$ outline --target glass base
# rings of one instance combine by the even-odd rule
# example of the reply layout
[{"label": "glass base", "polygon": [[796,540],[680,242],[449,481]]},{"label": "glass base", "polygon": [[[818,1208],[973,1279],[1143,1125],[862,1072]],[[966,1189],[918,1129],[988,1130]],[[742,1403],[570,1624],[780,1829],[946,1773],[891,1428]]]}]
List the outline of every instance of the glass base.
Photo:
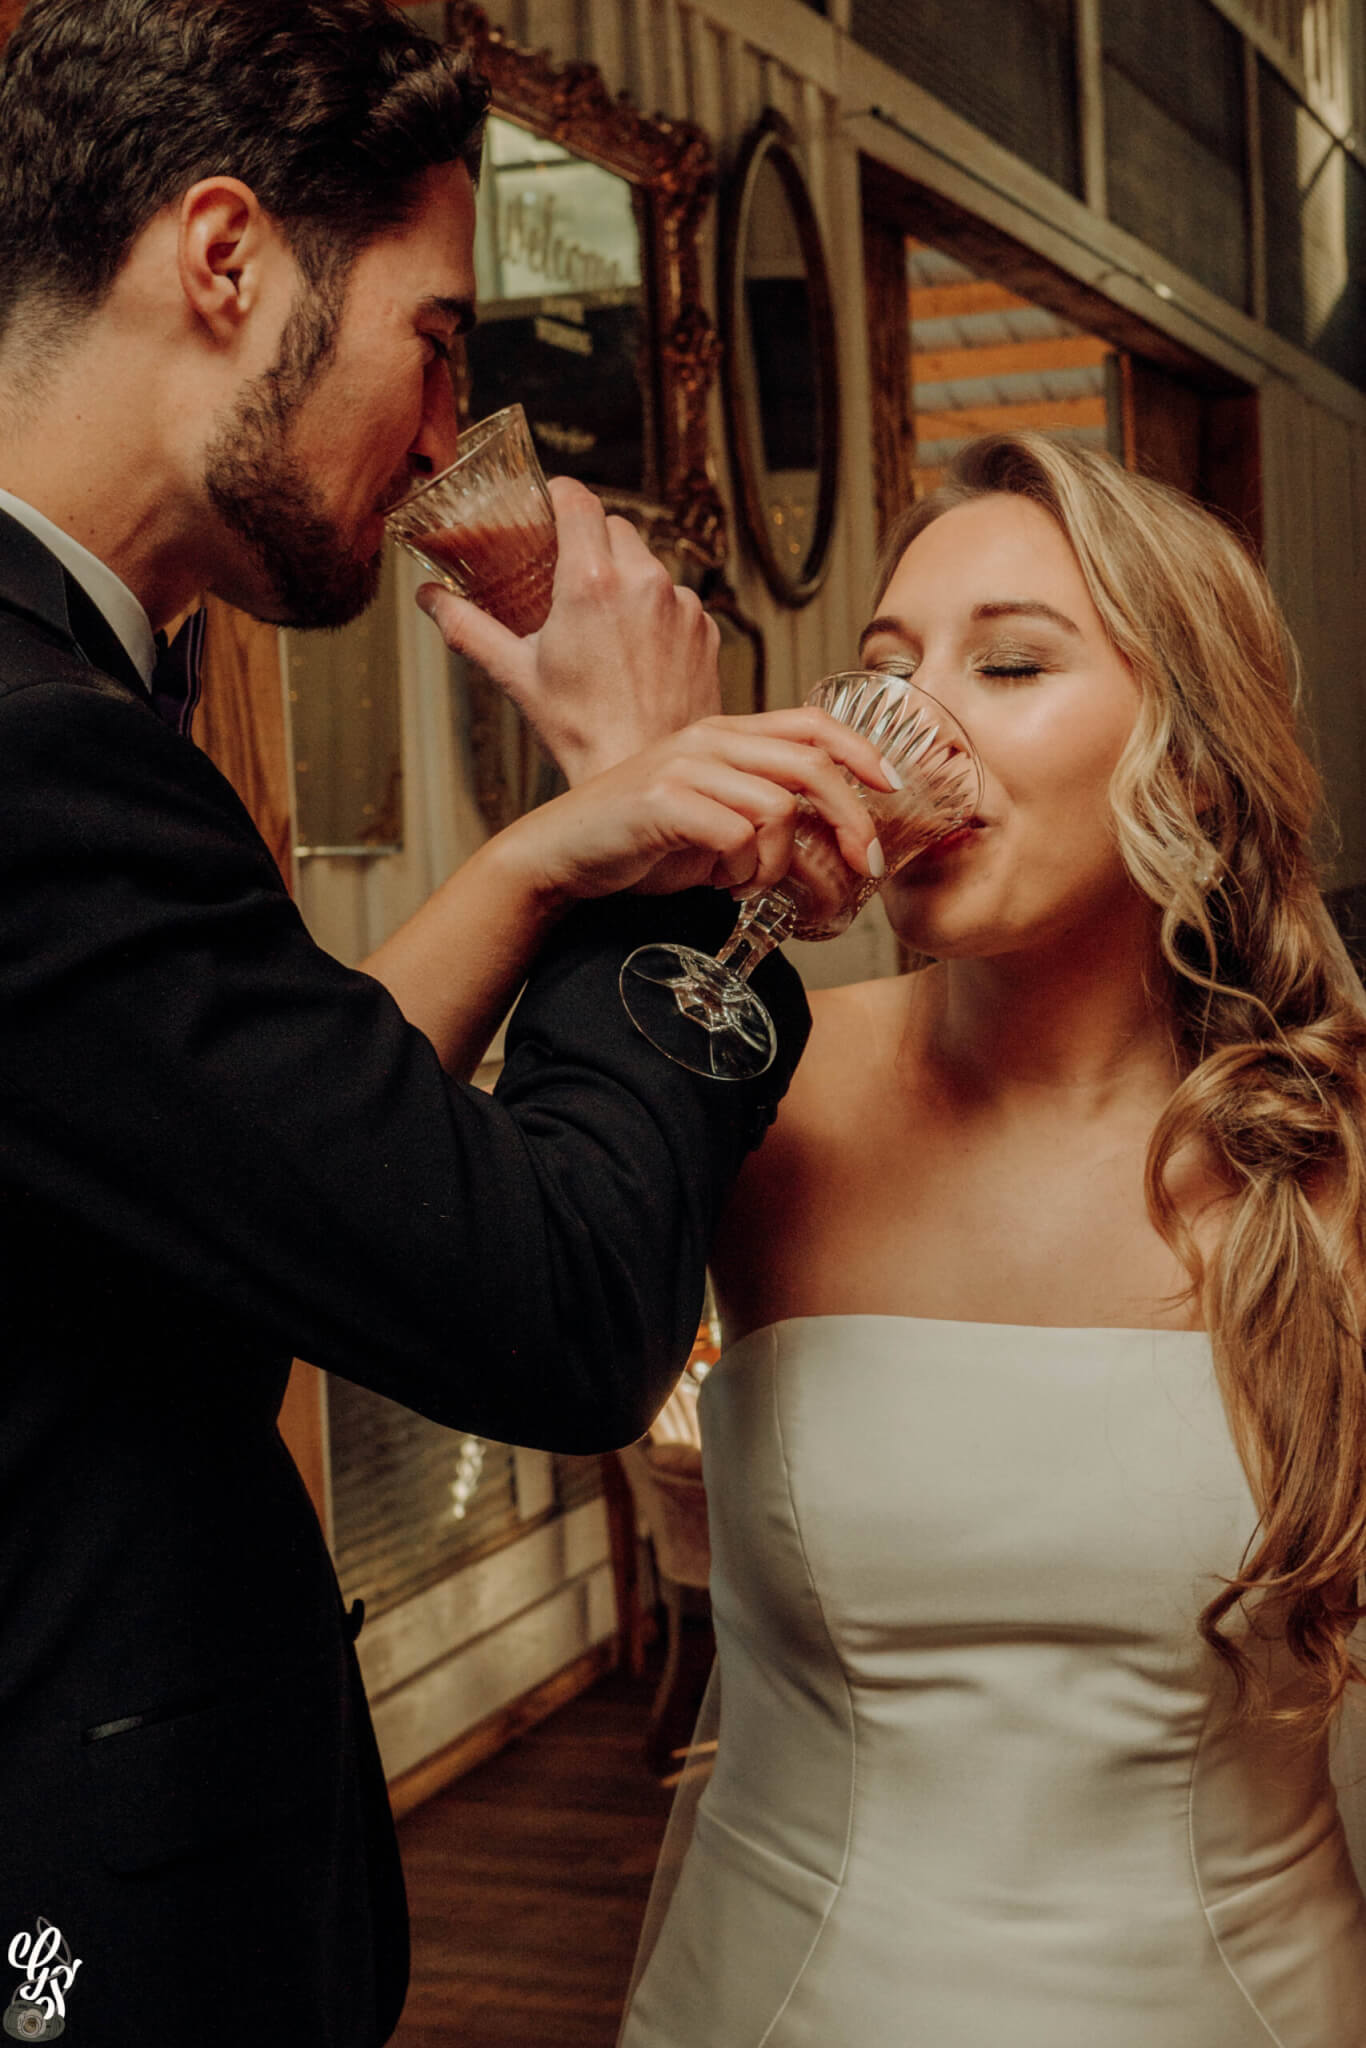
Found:
[{"label": "glass base", "polygon": [[766,1008],[747,984],[710,956],[683,945],[655,943],[640,947],[627,958],[619,977],[623,1003],[637,1029],[669,1059],[695,1073],[723,1080],[740,1081],[759,1077],[771,1066],[776,1052],[776,1033]]}]

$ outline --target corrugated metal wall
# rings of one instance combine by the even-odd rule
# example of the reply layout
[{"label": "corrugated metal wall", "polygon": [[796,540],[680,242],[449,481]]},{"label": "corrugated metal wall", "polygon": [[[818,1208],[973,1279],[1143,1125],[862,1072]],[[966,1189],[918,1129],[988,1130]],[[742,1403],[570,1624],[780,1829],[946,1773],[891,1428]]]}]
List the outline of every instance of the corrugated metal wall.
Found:
[{"label": "corrugated metal wall", "polygon": [[1295,83],[1303,86],[1320,112],[1347,118],[1354,106],[1359,114],[1366,92],[1366,39],[1363,33],[1359,0],[1213,0],[1223,14],[1249,31]]},{"label": "corrugated metal wall", "polygon": [[1266,555],[1268,567],[1304,657],[1307,704],[1335,813],[1340,845],[1332,851],[1336,881],[1342,884],[1366,884],[1366,661],[1363,657],[1363,631],[1366,627],[1366,428],[1355,426],[1308,401],[1288,384],[1276,379],[1262,388],[1261,406]]}]

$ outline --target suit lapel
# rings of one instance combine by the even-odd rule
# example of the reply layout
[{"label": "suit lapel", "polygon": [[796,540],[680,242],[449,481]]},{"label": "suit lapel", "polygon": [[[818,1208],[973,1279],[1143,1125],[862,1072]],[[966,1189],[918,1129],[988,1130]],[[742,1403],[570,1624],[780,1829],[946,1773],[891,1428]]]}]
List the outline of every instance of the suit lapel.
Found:
[{"label": "suit lapel", "polygon": [[29,529],[0,510],[0,605],[42,626],[62,639],[83,661],[150,706],[149,696],[140,674],[120,639],[79,583]]}]

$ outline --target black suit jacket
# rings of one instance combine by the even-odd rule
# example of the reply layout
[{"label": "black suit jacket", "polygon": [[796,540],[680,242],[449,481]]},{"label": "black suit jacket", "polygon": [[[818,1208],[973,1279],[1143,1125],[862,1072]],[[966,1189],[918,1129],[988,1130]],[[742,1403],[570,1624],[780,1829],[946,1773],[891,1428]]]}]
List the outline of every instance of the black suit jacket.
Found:
[{"label": "black suit jacket", "polygon": [[46,550],[12,520],[0,525],[0,2012],[20,1980],[4,1959],[13,1934],[55,1921],[81,1964],[67,2002],[71,2047],[373,2048],[393,2030],[406,1984],[406,1917],[382,1778],[329,1554],[275,1422],[291,1355],[302,1355],[451,1425],[497,1439],[583,1452],[633,1439],[662,1400],[695,1328],[707,1244],[733,1173],[770,1118],[804,1040],[806,1010],[791,970],[773,963],[763,978],[784,1050],[761,1084],[702,1082],[668,1063],[630,1027],[616,992],[620,959],[642,937],[677,935],[714,945],[731,912],[712,895],[584,906],[545,949],[516,1012],[496,1100],[452,1082],[383,989],[314,946],[242,805],[209,760],[156,719],[125,656]]}]

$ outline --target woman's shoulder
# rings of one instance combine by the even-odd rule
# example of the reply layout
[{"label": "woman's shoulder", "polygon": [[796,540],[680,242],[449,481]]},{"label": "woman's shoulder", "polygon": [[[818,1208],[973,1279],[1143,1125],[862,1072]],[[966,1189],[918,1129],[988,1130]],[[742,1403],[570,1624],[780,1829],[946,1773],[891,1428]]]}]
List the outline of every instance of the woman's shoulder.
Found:
[{"label": "woman's shoulder", "polygon": [[889,1184],[915,1172],[919,1151],[915,1137],[932,1091],[921,1085],[932,987],[917,974],[833,988],[811,993],[813,1027],[806,1051],[764,1143],[746,1160],[717,1240],[712,1263],[728,1331],[735,1333],[793,1313],[822,1312],[840,1291],[835,1279],[848,1262],[850,1240],[859,1243],[869,1211],[882,1211],[889,1198]]},{"label": "woman's shoulder", "polygon": [[875,1068],[880,1074],[916,1058],[925,986],[921,976],[897,975],[810,992],[812,1033],[797,1080],[830,1079],[832,1071],[857,1084]]},{"label": "woman's shoulder", "polygon": [[901,1032],[917,1007],[916,999],[925,983],[922,975],[897,974],[808,992],[813,1021],[822,1030],[832,1028],[853,1028],[871,1034],[892,1026]]},{"label": "woman's shoulder", "polygon": [[809,992],[812,1026],[807,1048],[779,1111],[775,1129],[764,1150],[771,1156],[788,1146],[819,1142],[825,1134],[847,1133],[878,1097],[885,1101],[892,1086],[904,1102],[916,1062],[918,994],[908,977],[898,976]]}]

